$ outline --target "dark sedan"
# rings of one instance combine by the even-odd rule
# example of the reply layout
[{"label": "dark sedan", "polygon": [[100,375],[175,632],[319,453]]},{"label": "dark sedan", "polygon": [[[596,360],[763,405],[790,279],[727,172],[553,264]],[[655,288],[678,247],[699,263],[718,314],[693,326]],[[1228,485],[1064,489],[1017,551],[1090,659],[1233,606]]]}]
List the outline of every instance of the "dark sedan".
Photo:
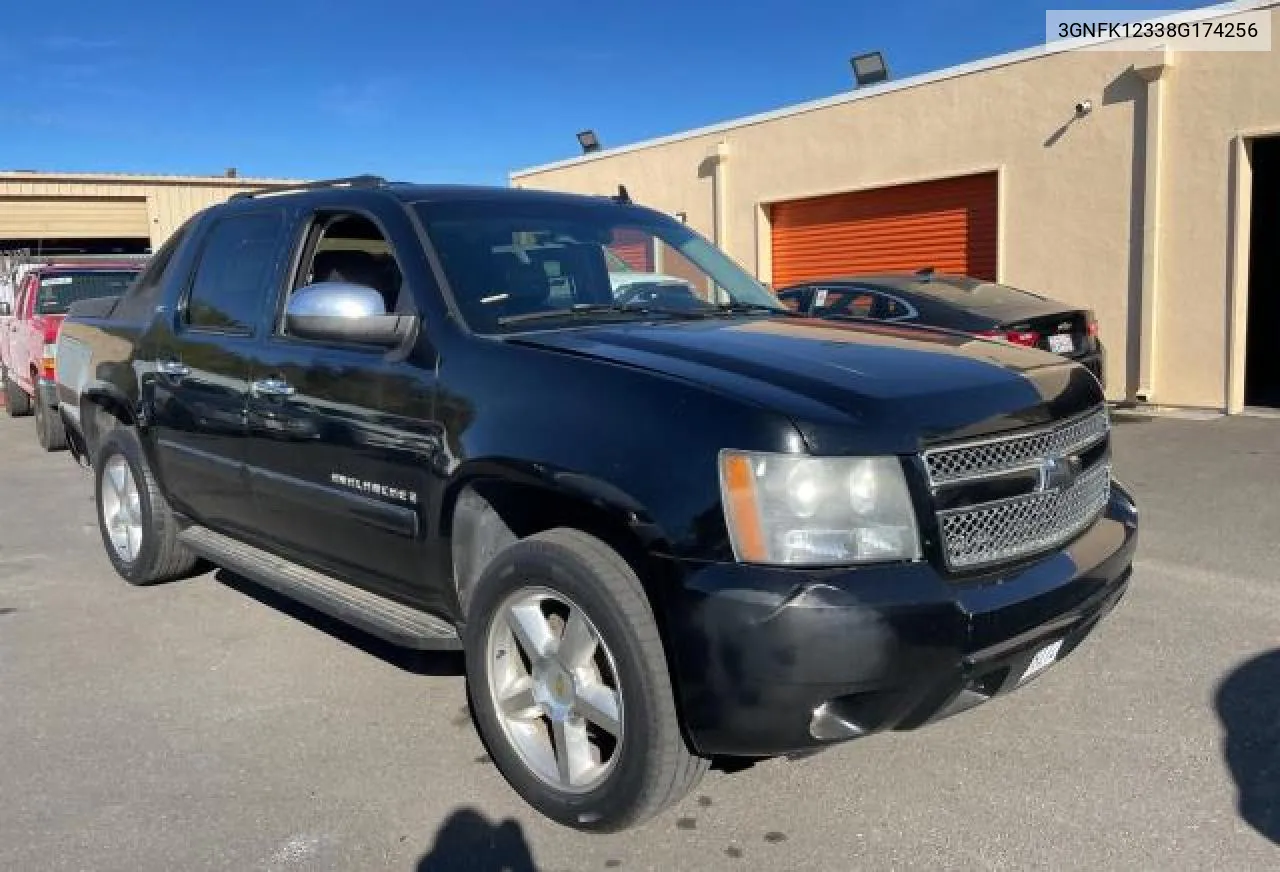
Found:
[{"label": "dark sedan", "polygon": [[957,330],[1061,354],[1085,365],[1102,383],[1104,374],[1104,352],[1094,314],[1017,288],[962,275],[937,274],[924,269],[916,273],[855,276],[808,282],[779,290],[777,296],[789,309],[827,319],[867,319],[919,324]]}]

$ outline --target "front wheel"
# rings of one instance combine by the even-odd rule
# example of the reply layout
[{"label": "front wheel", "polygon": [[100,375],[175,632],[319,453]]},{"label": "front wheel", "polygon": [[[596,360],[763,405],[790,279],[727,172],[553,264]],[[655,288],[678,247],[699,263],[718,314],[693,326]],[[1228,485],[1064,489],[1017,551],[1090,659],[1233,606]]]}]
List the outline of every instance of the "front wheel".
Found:
[{"label": "front wheel", "polygon": [[515,543],[495,557],[476,584],[468,614],[466,648],[468,684],[478,728],[498,768],[521,796],[541,813],[569,827],[600,832],[617,831],[641,822],[681,799],[702,777],[710,762],[689,752],[681,732],[667,665],[656,622],[642,587],[631,566],[603,542],[580,531],[557,528]]}]

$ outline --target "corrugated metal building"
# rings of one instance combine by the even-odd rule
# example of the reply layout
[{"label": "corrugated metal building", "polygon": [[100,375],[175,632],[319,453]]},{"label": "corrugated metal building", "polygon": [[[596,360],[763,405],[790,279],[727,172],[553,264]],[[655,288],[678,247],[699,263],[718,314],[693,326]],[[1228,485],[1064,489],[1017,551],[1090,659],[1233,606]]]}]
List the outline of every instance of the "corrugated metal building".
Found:
[{"label": "corrugated metal building", "polygon": [[32,253],[82,252],[87,253],[141,253],[157,247],[189,216],[238,192],[275,184],[287,184],[294,180],[243,178],[235,176],[186,176],[0,171],[0,251],[28,250]]}]

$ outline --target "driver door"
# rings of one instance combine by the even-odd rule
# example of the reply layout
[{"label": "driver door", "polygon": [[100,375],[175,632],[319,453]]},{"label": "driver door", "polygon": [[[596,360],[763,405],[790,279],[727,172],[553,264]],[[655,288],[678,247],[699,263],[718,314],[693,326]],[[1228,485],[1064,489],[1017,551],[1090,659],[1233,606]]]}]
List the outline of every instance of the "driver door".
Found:
[{"label": "driver door", "polygon": [[340,281],[373,288],[383,296],[387,313],[415,314],[415,293],[405,274],[402,251],[415,243],[404,214],[375,203],[363,208],[319,208],[305,219],[297,268],[273,312],[255,361],[248,398],[250,478],[268,541],[292,559],[385,595],[426,607],[439,604],[435,586],[423,583],[433,519],[428,516],[431,474],[441,441],[433,424],[434,356],[425,342],[394,350],[290,335],[283,314],[288,297],[295,289],[321,281]]}]

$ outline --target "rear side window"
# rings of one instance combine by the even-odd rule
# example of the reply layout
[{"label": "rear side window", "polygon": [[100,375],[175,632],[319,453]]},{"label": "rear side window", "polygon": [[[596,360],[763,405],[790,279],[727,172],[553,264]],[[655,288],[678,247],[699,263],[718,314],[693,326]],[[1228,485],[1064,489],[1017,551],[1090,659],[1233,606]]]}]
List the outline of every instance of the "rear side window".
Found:
[{"label": "rear side window", "polygon": [[218,221],[210,230],[196,268],[186,308],[186,322],[191,328],[247,335],[253,332],[276,272],[284,231],[282,214],[276,211],[226,216]]},{"label": "rear side window", "polygon": [[831,315],[866,318],[872,318],[877,296],[862,289],[830,289],[819,291],[815,307],[818,314],[826,316]]},{"label": "rear side window", "polygon": [[176,230],[170,237],[149,260],[127,295],[131,298],[140,297],[152,297],[160,286],[176,251],[185,237],[190,225],[189,223]]},{"label": "rear side window", "polygon": [[882,317],[886,319],[898,319],[912,317],[915,313],[905,302],[893,297],[885,296],[881,298],[883,305],[883,314],[878,313],[878,317]]}]

